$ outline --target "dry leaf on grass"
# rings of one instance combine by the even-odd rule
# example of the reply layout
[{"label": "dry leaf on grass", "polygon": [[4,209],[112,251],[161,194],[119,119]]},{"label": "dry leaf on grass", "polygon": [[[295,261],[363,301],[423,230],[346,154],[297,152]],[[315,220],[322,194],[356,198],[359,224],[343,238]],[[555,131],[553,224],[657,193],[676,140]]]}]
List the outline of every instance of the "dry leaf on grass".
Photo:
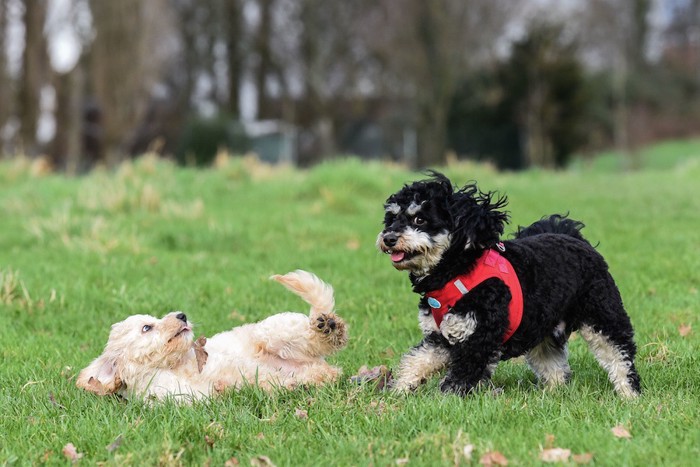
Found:
[{"label": "dry leaf on grass", "polygon": [[474,445],[472,444],[468,444],[464,446],[463,450],[463,454],[465,458],[465,459],[470,460],[472,459],[472,454],[474,450]]},{"label": "dry leaf on grass", "polygon": [[632,436],[628,430],[622,425],[619,425],[612,428],[611,431],[615,437],[620,438],[628,439],[632,438]]},{"label": "dry leaf on grass", "polygon": [[117,436],[117,437],[111,444],[106,447],[107,451],[111,453],[112,452],[118,449],[121,445],[123,440],[123,436],[121,434]]},{"label": "dry leaf on grass", "polygon": [[574,463],[579,464],[587,464],[591,462],[593,458],[593,454],[591,453],[583,453],[581,454],[576,454],[572,456],[572,459]]},{"label": "dry leaf on grass", "polygon": [[567,462],[571,454],[571,450],[555,447],[554,448],[544,449],[540,454],[539,459],[546,463],[563,462]]},{"label": "dry leaf on grass", "polygon": [[692,327],[690,324],[681,324],[681,326],[679,326],[678,331],[681,337],[685,337],[689,335],[691,333]]},{"label": "dry leaf on grass", "polygon": [[230,319],[243,322],[247,321],[247,319],[246,315],[241,314],[238,310],[232,310],[230,314],[229,315],[229,319]]},{"label": "dry leaf on grass", "polygon": [[507,458],[501,453],[497,451],[489,451],[484,454],[480,459],[480,464],[487,466],[495,466],[493,465],[507,466],[508,462]]},{"label": "dry leaf on grass", "polygon": [[385,365],[376,366],[370,369],[364,364],[358,371],[356,375],[350,377],[350,382],[357,384],[362,384],[370,382],[376,382],[376,390],[384,390],[392,381],[392,371]]},{"label": "dry leaf on grass", "polygon": [[239,460],[235,457],[233,457],[224,462],[224,467],[234,467],[240,465],[240,464]]},{"label": "dry leaf on grass", "polygon": [[376,401],[374,400],[370,402],[369,407],[373,410],[376,415],[381,416],[386,412],[386,403],[383,401]]},{"label": "dry leaf on grass", "polygon": [[49,399],[52,404],[60,409],[66,410],[66,407],[56,401],[53,393],[51,392],[49,392]]},{"label": "dry leaf on grass", "polygon": [[275,467],[275,464],[271,461],[269,457],[265,456],[256,456],[250,460],[251,465],[255,467]]},{"label": "dry leaf on grass", "polygon": [[396,459],[395,462],[396,465],[403,465],[408,464],[409,460],[409,458],[398,458],[400,459]]},{"label": "dry leaf on grass", "polygon": [[295,417],[296,417],[303,420],[308,419],[308,412],[305,410],[299,409],[295,409]]},{"label": "dry leaf on grass", "polygon": [[544,448],[547,449],[554,447],[555,437],[553,434],[546,434],[545,437],[545,441]]},{"label": "dry leaf on grass", "polygon": [[68,443],[63,447],[62,451],[64,456],[69,460],[73,462],[76,462],[83,457],[84,453],[78,453],[76,448],[72,443]]}]

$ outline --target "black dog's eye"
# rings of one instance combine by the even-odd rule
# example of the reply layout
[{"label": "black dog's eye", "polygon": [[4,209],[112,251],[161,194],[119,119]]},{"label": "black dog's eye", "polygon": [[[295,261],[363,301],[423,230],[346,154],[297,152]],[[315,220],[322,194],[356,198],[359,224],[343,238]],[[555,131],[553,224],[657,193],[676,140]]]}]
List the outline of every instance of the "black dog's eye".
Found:
[{"label": "black dog's eye", "polygon": [[144,325],[142,329],[142,333],[144,333],[149,332],[152,328],[152,326],[148,325]]},{"label": "black dog's eye", "polygon": [[417,216],[413,219],[413,223],[418,226],[424,225],[426,222],[426,220],[421,217]]}]

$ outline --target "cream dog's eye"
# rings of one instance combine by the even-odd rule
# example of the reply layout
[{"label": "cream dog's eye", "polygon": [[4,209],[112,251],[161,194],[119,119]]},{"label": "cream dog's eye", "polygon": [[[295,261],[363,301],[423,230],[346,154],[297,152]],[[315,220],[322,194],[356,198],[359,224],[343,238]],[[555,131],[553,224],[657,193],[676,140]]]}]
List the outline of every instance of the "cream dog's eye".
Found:
[{"label": "cream dog's eye", "polygon": [[150,325],[144,325],[142,329],[142,333],[144,333],[149,332],[152,328],[152,326]]},{"label": "cream dog's eye", "polygon": [[413,223],[416,225],[420,226],[425,224],[426,222],[426,220],[421,217],[416,216],[413,220]]}]

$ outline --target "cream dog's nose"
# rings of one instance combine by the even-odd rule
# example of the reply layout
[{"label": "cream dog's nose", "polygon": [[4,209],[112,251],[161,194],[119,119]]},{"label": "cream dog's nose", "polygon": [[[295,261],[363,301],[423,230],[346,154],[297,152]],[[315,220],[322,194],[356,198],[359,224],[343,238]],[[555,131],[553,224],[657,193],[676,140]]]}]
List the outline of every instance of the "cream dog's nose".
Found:
[{"label": "cream dog's nose", "polygon": [[186,314],[182,313],[178,313],[175,317],[179,320],[184,321],[182,322],[187,323],[187,318]]}]

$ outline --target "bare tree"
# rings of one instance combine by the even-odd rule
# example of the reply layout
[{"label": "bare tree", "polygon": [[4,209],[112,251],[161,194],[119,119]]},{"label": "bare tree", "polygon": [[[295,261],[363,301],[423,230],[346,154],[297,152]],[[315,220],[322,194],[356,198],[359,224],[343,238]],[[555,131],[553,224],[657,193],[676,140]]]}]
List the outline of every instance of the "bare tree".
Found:
[{"label": "bare tree", "polygon": [[267,81],[271,74],[273,66],[272,33],[272,15],[275,4],[275,0],[259,0],[260,18],[255,44],[255,53],[257,57],[257,64],[255,72],[255,84],[257,92],[257,111],[258,119],[263,119],[270,118],[270,99]]},{"label": "bare tree", "polygon": [[91,45],[88,60],[90,72],[89,90],[95,97],[95,110],[99,115],[99,124],[103,130],[103,138],[108,157],[112,160],[119,160],[126,151],[125,144],[131,137],[130,133],[144,117],[152,86],[158,79],[164,63],[163,52],[157,48],[163,45],[163,28],[161,23],[166,17],[165,0],[151,0],[144,2],[137,0],[104,1],[91,0],[90,5],[92,12],[95,37]]},{"label": "bare tree", "polygon": [[508,2],[499,0],[385,0],[381,3],[383,15],[377,18],[382,24],[374,24],[374,51],[387,71],[393,78],[393,88],[388,91],[415,102],[418,137],[418,158],[414,165],[421,167],[443,164],[446,157],[446,130],[448,110],[458,84],[475,65],[493,56],[497,39],[503,35],[504,26],[510,18],[508,8],[513,6]]},{"label": "bare tree", "polygon": [[[0,135],[11,114],[11,99],[10,80],[6,52],[6,45],[8,4],[8,0],[0,0]],[[2,139],[0,139],[0,158],[3,154]]]},{"label": "bare tree", "polygon": [[223,9],[223,34],[226,45],[227,57],[228,85],[228,103],[227,107],[229,112],[236,117],[240,117],[240,91],[242,84],[245,62],[245,44],[246,46],[243,12],[243,0],[224,0]]},{"label": "bare tree", "polygon": [[334,154],[336,150],[336,127],[333,114],[339,112],[338,104],[357,94],[357,81],[363,67],[364,55],[358,52],[364,39],[358,31],[357,25],[370,8],[364,1],[342,2],[332,2],[321,0],[277,0],[274,28],[271,74],[267,78],[269,83],[273,77],[281,89],[284,108],[282,114],[303,128],[301,146],[299,155],[301,163],[309,164]]},{"label": "bare tree", "polygon": [[39,151],[37,136],[38,119],[40,114],[40,102],[41,90],[47,79],[47,68],[48,58],[45,38],[43,32],[46,17],[47,7],[47,0],[32,0],[24,2],[23,22],[25,27],[25,44],[22,56],[22,69],[18,84],[17,106],[20,124],[20,143],[25,153],[32,156],[37,155]]},{"label": "bare tree", "polygon": [[592,0],[580,8],[581,26],[583,30],[580,34],[588,48],[588,53],[595,58],[601,68],[610,70],[613,104],[613,135],[615,147],[629,156],[629,165],[637,164],[634,140],[629,137],[631,124],[629,87],[630,77],[639,77],[644,73],[646,65],[646,51],[649,28],[647,17],[651,6],[650,0]]}]

